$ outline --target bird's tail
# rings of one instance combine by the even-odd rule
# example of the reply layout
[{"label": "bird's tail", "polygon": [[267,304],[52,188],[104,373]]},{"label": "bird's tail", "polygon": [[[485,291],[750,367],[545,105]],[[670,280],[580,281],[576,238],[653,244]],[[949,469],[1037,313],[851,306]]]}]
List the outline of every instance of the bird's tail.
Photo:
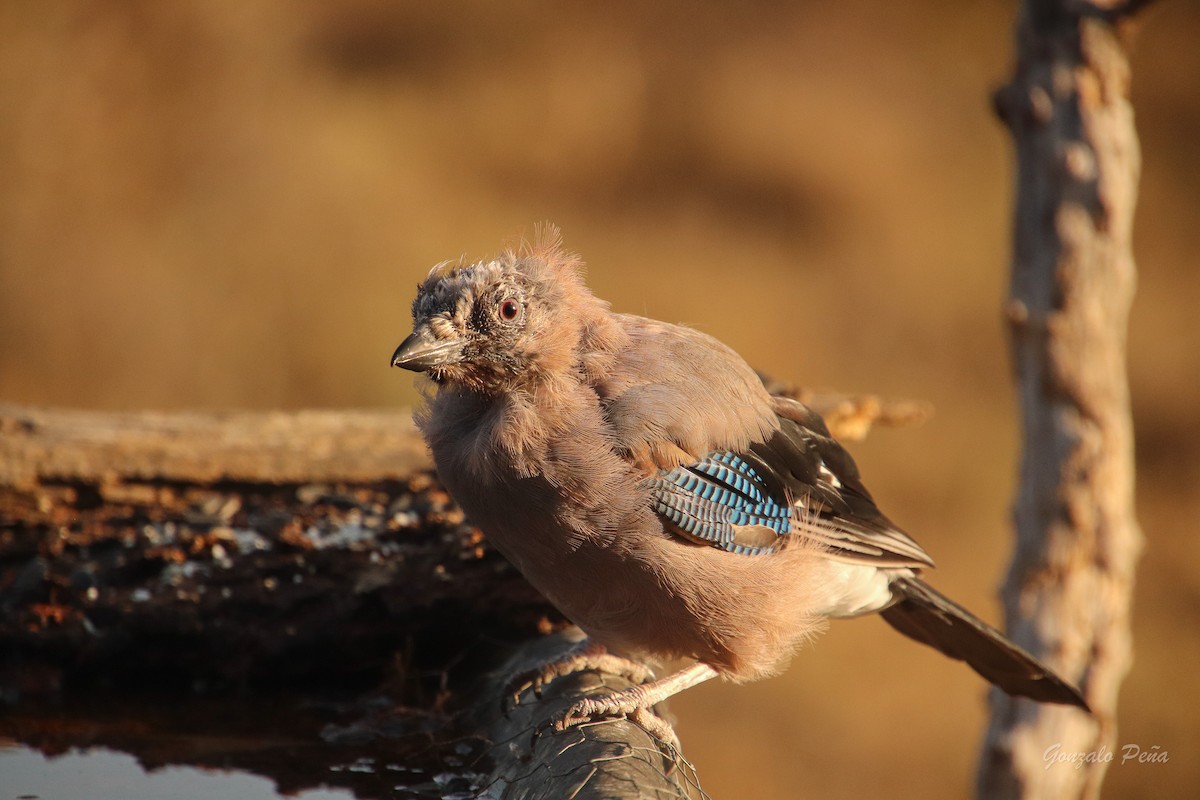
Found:
[{"label": "bird's tail", "polygon": [[884,619],[896,630],[955,659],[964,661],[981,676],[1010,695],[1027,697],[1042,702],[1072,705],[1091,711],[1078,690],[1026,651],[1007,639],[1002,633],[917,578],[898,578],[891,583],[893,593],[900,600],[881,612]]}]

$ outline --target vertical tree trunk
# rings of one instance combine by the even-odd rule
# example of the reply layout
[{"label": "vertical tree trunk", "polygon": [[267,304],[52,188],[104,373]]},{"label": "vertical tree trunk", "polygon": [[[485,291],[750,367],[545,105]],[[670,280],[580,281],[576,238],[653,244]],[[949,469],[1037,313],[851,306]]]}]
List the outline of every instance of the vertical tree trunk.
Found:
[{"label": "vertical tree trunk", "polygon": [[[1138,3],[1072,0],[1023,0],[1016,32],[1017,60],[1014,78],[996,94],[996,109],[1013,134],[1017,158],[1017,183],[1011,287],[1007,307],[1023,425],[1020,483],[1014,509],[1018,545],[1002,593],[1011,638],[1079,682],[1096,716],[1066,707],[1042,705],[993,692],[991,720],[980,763],[977,790],[980,797],[1068,798],[1097,796],[1115,742],[1118,687],[1131,662],[1130,609],[1135,564],[1142,543],[1133,508],[1133,446],[1125,358],[1127,317],[1136,282],[1131,237],[1140,159],[1129,96],[1129,68],[1120,28]],[[1079,770],[1063,758],[1089,758]]]}]

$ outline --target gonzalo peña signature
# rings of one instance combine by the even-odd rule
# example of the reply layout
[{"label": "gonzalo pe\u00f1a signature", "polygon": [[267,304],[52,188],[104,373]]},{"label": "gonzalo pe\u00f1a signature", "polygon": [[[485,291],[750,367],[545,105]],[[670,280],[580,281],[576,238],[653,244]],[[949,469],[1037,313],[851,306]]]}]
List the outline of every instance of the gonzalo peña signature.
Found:
[{"label": "gonzalo pe\u00f1a signature", "polygon": [[[1057,764],[1070,764],[1076,769],[1081,769],[1085,764],[1102,763],[1111,763],[1118,760],[1116,752],[1104,745],[1093,751],[1063,751],[1061,743],[1055,743],[1046,748],[1043,755],[1046,770]],[[1123,745],[1119,748],[1120,757],[1118,763],[1149,763],[1160,764],[1169,762],[1169,752],[1156,745],[1143,749],[1139,744],[1131,743]]]}]

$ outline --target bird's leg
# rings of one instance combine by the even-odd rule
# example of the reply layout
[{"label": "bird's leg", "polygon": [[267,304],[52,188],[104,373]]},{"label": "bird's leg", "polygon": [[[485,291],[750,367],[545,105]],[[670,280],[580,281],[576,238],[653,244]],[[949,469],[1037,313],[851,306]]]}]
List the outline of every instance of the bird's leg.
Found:
[{"label": "bird's leg", "polygon": [[561,720],[554,725],[559,731],[598,717],[625,716],[661,740],[678,748],[678,742],[671,727],[661,718],[651,712],[650,708],[677,693],[717,676],[717,671],[706,663],[696,663],[663,679],[638,685],[629,689],[609,694],[585,698],[573,704]]},{"label": "bird's leg", "polygon": [[536,696],[540,696],[543,688],[553,680],[576,672],[588,670],[618,675],[635,684],[641,684],[653,677],[653,673],[645,666],[629,659],[609,653],[604,645],[589,638],[578,643],[557,659],[514,675],[506,684],[506,695],[511,696],[513,703],[519,703],[520,695],[527,689],[532,688]]}]

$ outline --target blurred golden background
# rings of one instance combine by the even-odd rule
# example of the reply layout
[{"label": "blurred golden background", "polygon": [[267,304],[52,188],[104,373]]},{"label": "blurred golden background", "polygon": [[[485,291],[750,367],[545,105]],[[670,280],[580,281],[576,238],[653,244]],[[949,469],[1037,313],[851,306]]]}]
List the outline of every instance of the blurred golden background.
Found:
[{"label": "blurred golden background", "polygon": [[[590,6],[531,2],[241,1],[15,2],[0,4],[0,402],[103,408],[266,408],[394,406],[416,402],[410,376],[387,368],[388,355],[407,332],[415,282],[443,258],[483,258],[540,220],[553,220],[589,264],[592,287],[618,309],[691,324],[728,342],[764,372],[807,386],[930,400],[938,412],[922,429],[877,432],[853,449],[879,502],[938,558],[937,586],[992,620],[1010,546],[1008,510],[1015,477],[1015,409],[1000,305],[1007,288],[1012,148],[989,108],[989,94],[1010,72],[1013,2],[622,3]],[[1169,764],[1114,764],[1107,780],[1108,797],[1191,797],[1200,781],[1200,693],[1189,672],[1200,660],[1200,408],[1200,328],[1194,320],[1200,289],[1193,263],[1200,239],[1200,5],[1173,1],[1145,12],[1133,57],[1133,96],[1145,160],[1136,238],[1141,281],[1129,336],[1138,443],[1139,508],[1147,539],[1136,604],[1136,663],[1123,691],[1120,742],[1169,750]],[[703,686],[673,701],[686,749],[713,797],[943,797],[968,793],[984,718],[984,684],[967,669],[906,641],[875,619],[838,623],[781,678],[747,687]]]}]

